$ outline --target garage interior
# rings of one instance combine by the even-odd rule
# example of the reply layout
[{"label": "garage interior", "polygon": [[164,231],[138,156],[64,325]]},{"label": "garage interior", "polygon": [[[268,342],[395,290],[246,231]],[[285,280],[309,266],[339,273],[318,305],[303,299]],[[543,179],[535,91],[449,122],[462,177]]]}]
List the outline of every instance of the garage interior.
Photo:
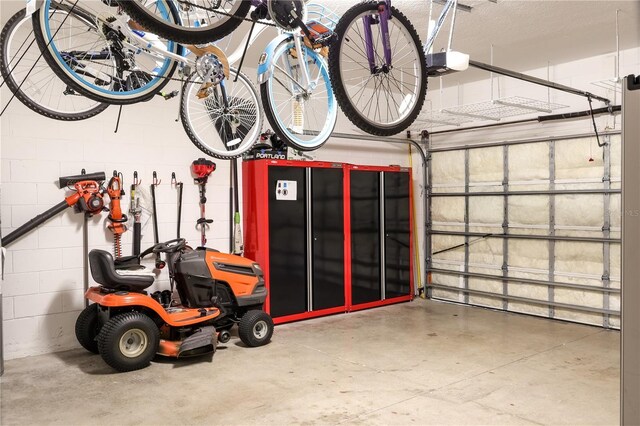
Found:
[{"label": "garage interior", "polygon": [[[458,0],[433,46],[433,52],[454,50],[470,56],[466,70],[443,73],[431,67],[424,106],[408,129],[388,137],[363,133],[340,109],[329,141],[316,151],[285,150],[287,158],[254,156],[232,161],[207,156],[190,142],[179,122],[178,102],[169,96],[123,106],[113,105],[93,118],[77,121],[52,120],[27,109],[4,83],[0,90],[1,221],[3,241],[0,413],[1,424],[623,424],[640,424],[640,287],[636,286],[640,199],[637,166],[640,156],[640,89],[640,3],[636,1],[551,0],[547,1]],[[270,343],[251,348],[239,327],[231,327],[228,342],[218,333],[214,353],[176,359],[157,354],[147,367],[122,372],[77,340],[77,320],[88,304],[87,289],[103,284],[89,265],[88,250],[114,251],[114,234],[103,214],[83,215],[67,209],[8,244],[7,236],[70,194],[58,185],[59,177],[80,175],[80,170],[122,177],[122,212],[129,214],[130,187],[139,176],[139,199],[155,206],[142,210],[141,249],[179,236],[192,245],[236,254],[237,228],[241,222],[241,254],[263,270],[268,294],[261,307],[275,325]],[[436,17],[449,1],[394,0],[392,5],[409,18],[423,43],[428,37],[430,5]],[[277,31],[270,27],[247,51],[243,71],[258,88],[259,58]],[[202,233],[202,186],[190,164],[203,157],[216,163],[206,176],[206,241]],[[175,288],[168,269],[157,268],[149,294]],[[24,1],[2,1],[0,19],[3,25],[24,6]],[[317,2],[342,16],[356,2]],[[122,253],[136,253],[133,231],[122,234]],[[182,90],[180,81],[170,81],[163,93]],[[252,23],[244,22],[235,32],[248,35]],[[141,262],[150,270],[159,264],[151,256]]]}]

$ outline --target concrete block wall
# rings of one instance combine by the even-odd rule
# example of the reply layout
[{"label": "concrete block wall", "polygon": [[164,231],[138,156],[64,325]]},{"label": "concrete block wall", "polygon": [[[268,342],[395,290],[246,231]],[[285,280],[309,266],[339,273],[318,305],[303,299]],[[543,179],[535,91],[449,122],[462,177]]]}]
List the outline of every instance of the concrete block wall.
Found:
[{"label": "concrete block wall", "polygon": [[[118,133],[114,133],[119,108],[113,106],[94,118],[81,122],[60,122],[41,117],[14,100],[0,121],[1,226],[3,236],[63,199],[69,192],[56,186],[58,176],[79,174],[83,167],[87,172],[104,171],[109,177],[114,169],[123,173],[126,194],[122,202],[123,210],[127,212],[129,205],[129,189],[135,169],[143,181],[139,190],[144,205],[149,207],[143,214],[143,248],[153,244],[153,230],[150,218],[149,187],[155,170],[161,182],[157,189],[160,240],[175,238],[177,214],[177,191],[169,184],[172,171],[184,184],[181,234],[194,246],[199,245],[199,233],[195,228],[195,221],[199,217],[198,190],[190,175],[189,166],[194,159],[205,156],[188,139],[180,123],[175,121],[178,114],[178,100],[165,101],[158,98],[149,102],[123,107]],[[7,247],[2,286],[3,300],[4,354],[7,359],[78,347],[74,335],[75,318],[84,306],[83,291],[82,217],[69,209]],[[372,142],[332,139],[319,151],[309,154],[313,159],[377,165],[408,164],[407,147]],[[229,245],[229,161],[215,160],[217,168],[207,186],[207,216],[215,220],[208,232],[208,246],[227,252]],[[89,248],[112,249],[113,236],[105,227],[106,212],[89,220]],[[336,131],[353,133],[352,126],[341,116]],[[131,253],[131,231],[123,235],[123,250],[125,254]],[[168,279],[164,271],[154,286],[167,289]],[[2,89],[2,106],[11,96],[5,85]]]}]

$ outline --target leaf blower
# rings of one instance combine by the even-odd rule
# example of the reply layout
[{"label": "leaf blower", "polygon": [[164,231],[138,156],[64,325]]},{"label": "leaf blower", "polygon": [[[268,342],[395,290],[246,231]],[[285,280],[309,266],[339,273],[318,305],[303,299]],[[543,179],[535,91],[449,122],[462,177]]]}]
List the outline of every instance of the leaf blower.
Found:
[{"label": "leaf blower", "polygon": [[36,216],[12,232],[3,237],[1,241],[3,247],[9,246],[16,240],[47,221],[66,209],[73,206],[75,212],[85,212],[91,214],[95,214],[99,213],[103,210],[104,206],[103,194],[99,183],[105,180],[105,172],[96,172],[96,173],[68,176],[59,178],[59,187],[61,188],[73,186],[73,193],[57,204],[46,211]]}]

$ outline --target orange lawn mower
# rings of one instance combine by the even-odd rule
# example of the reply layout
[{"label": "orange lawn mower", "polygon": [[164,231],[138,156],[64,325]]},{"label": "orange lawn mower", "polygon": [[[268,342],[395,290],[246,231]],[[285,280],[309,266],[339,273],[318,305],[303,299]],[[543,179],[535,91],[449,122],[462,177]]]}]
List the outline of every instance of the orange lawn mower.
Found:
[{"label": "orange lawn mower", "polygon": [[[76,338],[85,349],[100,354],[106,363],[118,371],[130,371],[145,368],[156,354],[173,357],[184,357],[216,352],[217,342],[226,343],[231,339],[230,329],[237,323],[240,340],[248,347],[257,347],[269,343],[273,332],[273,320],[262,309],[267,294],[262,271],[257,263],[242,257],[203,247],[193,250],[188,248],[184,239],[180,238],[155,245],[140,254],[115,262],[110,253],[103,250],[92,250],[89,254],[90,269],[94,280],[101,285],[89,289],[85,295],[92,303],[79,316],[76,323]],[[140,258],[152,254],[164,254],[169,270],[171,286],[176,285],[180,301],[172,300],[172,290],[148,294],[146,290],[155,280],[154,272],[145,272],[140,265]]]}]

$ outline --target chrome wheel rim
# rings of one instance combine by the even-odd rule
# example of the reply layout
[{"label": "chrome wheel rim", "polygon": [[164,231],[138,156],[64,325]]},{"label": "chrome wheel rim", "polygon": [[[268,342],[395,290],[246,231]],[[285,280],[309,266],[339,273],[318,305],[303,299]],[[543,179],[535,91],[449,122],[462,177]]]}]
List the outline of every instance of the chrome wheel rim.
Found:
[{"label": "chrome wheel rim", "polygon": [[262,320],[256,323],[253,327],[253,333],[255,337],[259,339],[263,339],[267,335],[268,331],[268,327],[266,322]]},{"label": "chrome wheel rim", "polygon": [[132,358],[139,356],[144,352],[148,345],[148,339],[146,333],[139,329],[131,329],[124,333],[120,339],[119,346],[120,351],[125,357]]}]

